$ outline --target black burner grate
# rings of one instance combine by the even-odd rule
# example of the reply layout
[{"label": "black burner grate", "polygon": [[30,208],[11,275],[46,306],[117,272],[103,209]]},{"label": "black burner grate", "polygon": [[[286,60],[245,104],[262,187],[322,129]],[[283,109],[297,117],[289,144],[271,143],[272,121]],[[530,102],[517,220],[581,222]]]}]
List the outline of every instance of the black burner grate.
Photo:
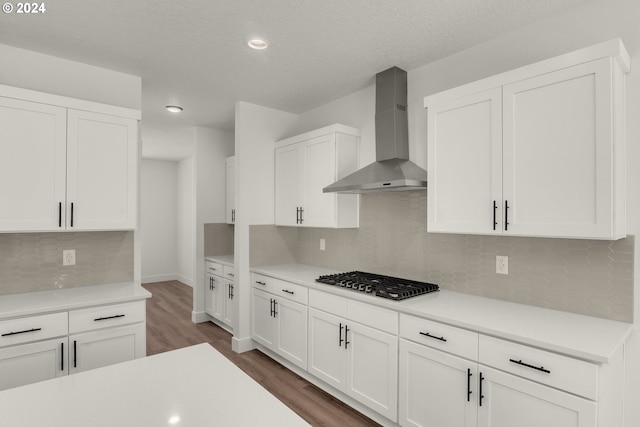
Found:
[{"label": "black burner grate", "polygon": [[395,300],[401,300],[428,293],[438,291],[439,289],[438,285],[434,284],[387,276],[357,271],[320,276],[316,281],[322,283],[346,288],[361,292],[374,294],[377,296]]}]

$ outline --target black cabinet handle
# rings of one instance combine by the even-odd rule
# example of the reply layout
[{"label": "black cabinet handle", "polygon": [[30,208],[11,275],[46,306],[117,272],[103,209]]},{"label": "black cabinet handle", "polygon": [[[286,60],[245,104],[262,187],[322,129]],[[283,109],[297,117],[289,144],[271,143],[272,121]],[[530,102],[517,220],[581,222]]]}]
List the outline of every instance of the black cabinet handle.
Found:
[{"label": "black cabinet handle", "polygon": [[483,392],[483,382],[485,378],[484,377],[480,371],[479,384],[479,406],[482,406],[482,401],[484,397]]},{"label": "black cabinet handle", "polygon": [[300,208],[298,207],[296,207],[296,223],[299,224],[300,222]]},{"label": "black cabinet handle", "polygon": [[497,203],[494,199],[493,204],[493,229],[495,232],[497,225],[496,217],[497,207]]},{"label": "black cabinet handle", "polygon": [[505,224],[505,231],[509,230],[508,229],[509,222],[508,221],[508,211],[509,207],[508,202],[509,201],[505,200],[505,220],[504,218]]},{"label": "black cabinet handle", "polygon": [[350,342],[348,340],[348,332],[349,330],[347,325],[345,323],[345,336],[344,340],[345,346],[344,348],[347,349]]},{"label": "black cabinet handle", "polygon": [[276,299],[274,299],[273,305],[274,309],[273,314],[274,319],[277,315],[278,314],[277,309],[277,304],[278,304]]},{"label": "black cabinet handle", "polygon": [[304,208],[300,207],[300,224],[302,224],[304,220],[303,215],[304,210],[302,209]]},{"label": "black cabinet handle", "polygon": [[94,321],[99,321],[111,319],[123,317],[125,317],[125,314],[120,314],[116,315],[104,317],[96,318],[95,317]]},{"label": "black cabinet handle", "polygon": [[232,209],[231,214],[231,222],[234,223],[235,221],[235,209]]},{"label": "black cabinet handle", "polygon": [[273,304],[274,300],[271,298],[270,299],[270,317],[273,317],[274,310],[273,308]]},{"label": "black cabinet handle", "polygon": [[290,290],[284,289],[282,289],[282,292],[286,292],[285,293],[293,295],[294,293],[295,292]]},{"label": "black cabinet handle", "polygon": [[61,371],[64,371],[64,343],[61,343]]},{"label": "black cabinet handle", "polygon": [[341,347],[344,340],[342,337],[343,326],[341,322],[339,325],[339,347]]},{"label": "black cabinet handle", "polygon": [[432,335],[427,332],[419,332],[421,335],[426,336],[430,338],[436,339],[444,342],[448,342],[447,341],[444,337],[439,337]]},{"label": "black cabinet handle", "polygon": [[520,360],[509,359],[510,362],[523,366],[536,370],[550,374],[551,372],[552,371],[548,370],[541,366],[539,367],[525,363]]},{"label": "black cabinet handle", "polygon": [[266,283],[261,281],[255,281],[255,283],[265,286],[266,286]]},{"label": "black cabinet handle", "polygon": [[470,402],[471,398],[472,391],[471,390],[471,380],[472,374],[470,368],[468,368],[467,371],[467,401]]},{"label": "black cabinet handle", "polygon": [[59,207],[58,211],[59,215],[59,227],[62,227],[62,202],[59,202]]},{"label": "black cabinet handle", "polygon": [[71,202],[71,211],[70,226],[73,227],[74,225],[74,204],[75,203]]},{"label": "black cabinet handle", "polygon": [[77,366],[77,351],[76,345],[77,343],[74,339],[73,350],[73,365],[75,369]]},{"label": "black cabinet handle", "polygon": [[43,328],[32,328],[32,329],[13,332],[5,333],[0,336],[4,337],[7,336],[11,336],[20,334],[34,332],[39,331]]}]

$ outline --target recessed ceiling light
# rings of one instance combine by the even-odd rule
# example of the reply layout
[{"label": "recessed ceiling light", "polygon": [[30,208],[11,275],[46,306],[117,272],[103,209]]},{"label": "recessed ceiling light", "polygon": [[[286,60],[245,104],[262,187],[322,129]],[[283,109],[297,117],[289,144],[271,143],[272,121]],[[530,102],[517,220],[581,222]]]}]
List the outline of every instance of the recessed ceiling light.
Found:
[{"label": "recessed ceiling light", "polygon": [[260,38],[253,38],[248,41],[248,46],[254,49],[258,50],[262,50],[267,48],[269,43],[265,40]]},{"label": "recessed ceiling light", "polygon": [[183,108],[179,106],[173,105],[167,105],[165,108],[170,112],[174,113],[178,113],[183,111]]}]

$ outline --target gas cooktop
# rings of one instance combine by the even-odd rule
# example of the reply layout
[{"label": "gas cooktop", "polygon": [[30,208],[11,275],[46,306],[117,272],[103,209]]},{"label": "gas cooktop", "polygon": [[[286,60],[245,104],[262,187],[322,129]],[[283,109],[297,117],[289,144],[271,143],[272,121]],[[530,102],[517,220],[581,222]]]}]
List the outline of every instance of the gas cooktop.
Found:
[{"label": "gas cooktop", "polygon": [[322,283],[337,286],[394,300],[401,300],[440,290],[438,285],[434,284],[375,274],[358,271],[319,276],[316,281]]}]

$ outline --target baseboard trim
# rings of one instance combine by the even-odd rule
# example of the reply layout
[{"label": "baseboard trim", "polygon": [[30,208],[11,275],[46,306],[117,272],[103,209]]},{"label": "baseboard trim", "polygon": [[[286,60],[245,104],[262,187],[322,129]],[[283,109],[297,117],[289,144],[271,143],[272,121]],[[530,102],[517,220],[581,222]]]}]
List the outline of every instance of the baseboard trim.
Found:
[{"label": "baseboard trim", "polygon": [[143,284],[147,283],[160,282],[178,280],[180,280],[178,275],[174,274],[165,274],[161,275],[143,276],[141,280]]},{"label": "baseboard trim", "polygon": [[200,312],[192,311],[192,322],[195,323],[203,323],[210,320],[206,312]]},{"label": "baseboard trim", "polygon": [[190,279],[178,274],[177,276],[176,274],[176,279],[174,280],[177,280],[193,288],[194,286],[193,281]]},{"label": "baseboard trim", "polygon": [[252,350],[256,348],[255,342],[249,337],[244,338],[240,338],[232,337],[232,350],[237,353],[241,353]]}]

